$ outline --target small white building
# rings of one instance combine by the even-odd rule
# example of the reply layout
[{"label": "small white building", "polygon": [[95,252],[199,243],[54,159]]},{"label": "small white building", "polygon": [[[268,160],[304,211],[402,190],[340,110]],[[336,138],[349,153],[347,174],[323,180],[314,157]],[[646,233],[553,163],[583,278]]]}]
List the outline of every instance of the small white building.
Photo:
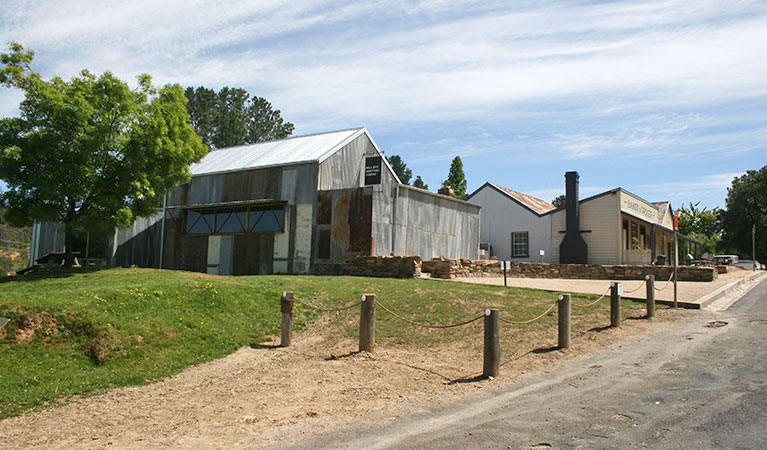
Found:
[{"label": "small white building", "polygon": [[540,262],[551,263],[552,245],[550,212],[556,209],[553,205],[541,199],[506,188],[493,183],[488,182],[467,197],[467,201],[482,205],[480,213],[480,242],[491,244],[491,256],[496,256],[504,260],[509,258],[513,261],[522,262]]},{"label": "small white building", "polygon": [[[557,208],[543,200],[487,182],[468,197],[471,202],[481,205],[480,218],[480,242],[491,244],[491,256],[519,262],[541,262],[557,264],[614,264],[625,265],[670,264],[675,256],[673,245],[674,236],[673,211],[668,202],[650,202],[619,187],[581,200],[578,193],[578,172],[567,172],[566,177],[566,199],[564,204]],[[699,253],[701,243],[689,237],[677,233],[677,238],[694,248],[693,253]]]}]

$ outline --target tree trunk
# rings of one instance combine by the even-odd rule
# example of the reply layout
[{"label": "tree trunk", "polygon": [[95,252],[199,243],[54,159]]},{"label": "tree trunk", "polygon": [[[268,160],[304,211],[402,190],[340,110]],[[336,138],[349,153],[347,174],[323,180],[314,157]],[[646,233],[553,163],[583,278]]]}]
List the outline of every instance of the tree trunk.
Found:
[{"label": "tree trunk", "polygon": [[73,246],[75,241],[75,237],[73,233],[65,228],[65,250],[64,267],[71,268],[74,264]]}]

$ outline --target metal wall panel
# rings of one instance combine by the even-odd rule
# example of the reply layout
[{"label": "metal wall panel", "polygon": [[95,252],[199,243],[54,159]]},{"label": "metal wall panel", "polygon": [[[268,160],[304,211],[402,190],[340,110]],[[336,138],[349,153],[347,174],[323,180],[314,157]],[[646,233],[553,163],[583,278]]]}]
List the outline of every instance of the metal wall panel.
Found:
[{"label": "metal wall panel", "polygon": [[372,231],[372,187],[318,192],[318,211],[315,222],[315,234],[318,240],[316,247],[317,258],[327,257],[333,259],[343,258],[354,255],[370,255]]},{"label": "metal wall panel", "polygon": [[35,260],[40,257],[52,252],[64,252],[65,248],[65,239],[63,231],[63,225],[59,223],[38,223],[39,233],[37,241],[37,254],[33,255]]},{"label": "metal wall panel", "polygon": [[[420,256],[426,259],[442,256],[450,258],[467,258],[474,259],[478,258],[479,234],[479,206],[455,200],[416,189],[403,186],[399,186],[391,196],[392,205],[389,218],[376,215],[387,210],[383,204],[373,205],[374,224],[373,228],[376,245],[375,255],[391,254],[406,256]],[[378,245],[382,242],[388,242],[391,246],[388,251]]]},{"label": "metal wall panel", "polygon": [[363,134],[352,141],[319,165],[319,171],[317,188],[321,191],[326,190],[344,189],[358,187],[362,185],[361,177],[364,164],[364,156],[367,148],[372,146],[367,136]]},{"label": "metal wall panel", "polygon": [[115,235],[114,250],[111,260],[111,265],[126,267],[133,265],[140,267],[149,267],[158,268],[160,260],[161,228],[162,213],[146,218],[139,218],[129,227],[118,229]]}]

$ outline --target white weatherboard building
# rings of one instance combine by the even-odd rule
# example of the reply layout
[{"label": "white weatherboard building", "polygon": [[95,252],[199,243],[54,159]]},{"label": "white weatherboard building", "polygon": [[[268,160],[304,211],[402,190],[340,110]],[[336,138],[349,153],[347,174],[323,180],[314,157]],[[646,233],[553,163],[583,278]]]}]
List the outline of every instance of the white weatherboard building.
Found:
[{"label": "white weatherboard building", "polygon": [[482,205],[480,225],[480,241],[492,245],[491,254],[503,259],[509,258],[513,261],[532,262],[541,262],[541,250],[543,254],[542,262],[552,263],[551,215],[547,214],[556,209],[553,205],[535,197],[487,182],[468,197],[467,201]]},{"label": "white weatherboard building", "polygon": [[[480,242],[491,244],[492,256],[519,262],[541,262],[540,250],[544,252],[542,262],[549,263],[630,264],[667,264],[673,262],[673,212],[668,202],[650,202],[621,188],[617,188],[580,200],[578,196],[578,174],[570,171],[571,185],[568,190],[566,203],[558,208],[540,199],[487,182],[466,199],[482,206],[480,214]],[[699,249],[701,243],[679,233],[678,238]],[[575,206],[571,223],[568,225],[567,208],[571,203]],[[575,244],[565,243],[567,235],[574,236]],[[578,248],[573,256],[573,246]],[[570,252],[564,257],[563,252]]]}]

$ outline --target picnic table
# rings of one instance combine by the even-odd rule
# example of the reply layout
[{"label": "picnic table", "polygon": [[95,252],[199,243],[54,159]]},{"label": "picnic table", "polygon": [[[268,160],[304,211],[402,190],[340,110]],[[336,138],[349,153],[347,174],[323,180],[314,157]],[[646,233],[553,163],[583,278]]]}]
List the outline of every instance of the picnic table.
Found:
[{"label": "picnic table", "polygon": [[[57,267],[63,265],[65,260],[66,254],[65,252],[51,252],[38,258],[35,262],[46,267]],[[74,257],[73,266],[75,267],[79,267],[79,263],[77,257],[81,253],[76,251],[71,253]]]}]

